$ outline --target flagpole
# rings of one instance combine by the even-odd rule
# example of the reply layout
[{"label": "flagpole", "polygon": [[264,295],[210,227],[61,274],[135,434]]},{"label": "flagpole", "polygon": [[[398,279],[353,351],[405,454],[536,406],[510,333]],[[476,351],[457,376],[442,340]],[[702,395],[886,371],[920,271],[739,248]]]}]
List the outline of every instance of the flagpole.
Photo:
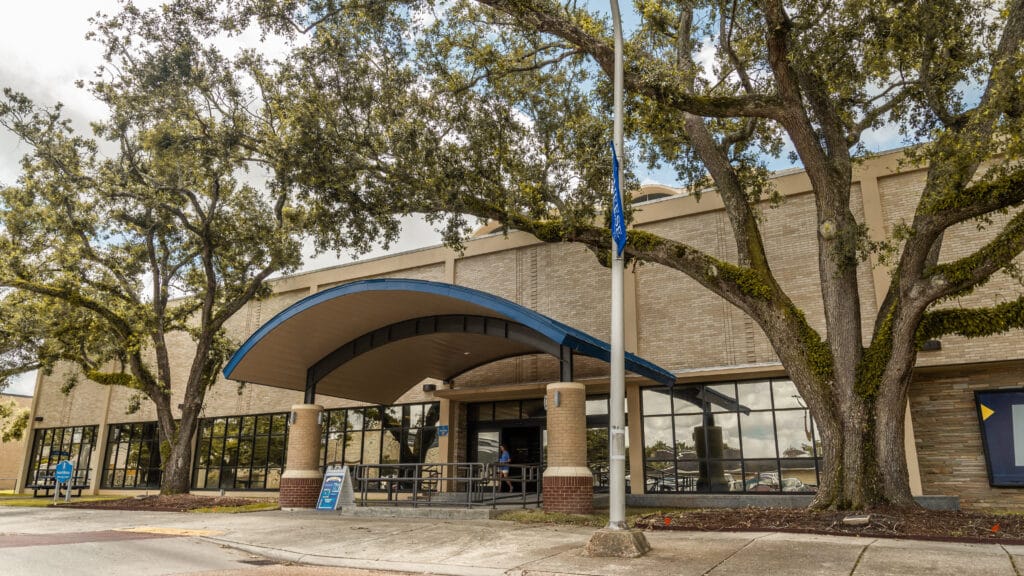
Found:
[{"label": "flagpole", "polygon": [[[625,519],[625,414],[624,351],[623,287],[624,265],[622,251],[626,241],[617,242],[613,232],[612,247],[612,280],[610,384],[609,491],[609,522],[607,528],[611,530],[623,530],[627,528]],[[614,102],[613,155],[620,154],[625,158],[623,127],[623,40],[620,11],[617,0],[610,0],[614,31]],[[622,194],[617,179],[613,186],[613,195]],[[619,177],[622,169],[614,176]]]}]

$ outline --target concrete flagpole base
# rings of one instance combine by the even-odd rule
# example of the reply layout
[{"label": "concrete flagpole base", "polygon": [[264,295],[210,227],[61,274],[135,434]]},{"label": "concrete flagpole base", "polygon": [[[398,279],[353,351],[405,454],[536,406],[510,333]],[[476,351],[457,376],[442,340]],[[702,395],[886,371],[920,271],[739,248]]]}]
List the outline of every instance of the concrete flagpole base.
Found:
[{"label": "concrete flagpole base", "polygon": [[633,558],[642,556],[652,549],[642,530],[637,529],[615,530],[605,528],[596,531],[586,545],[585,552],[590,557],[608,557]]}]

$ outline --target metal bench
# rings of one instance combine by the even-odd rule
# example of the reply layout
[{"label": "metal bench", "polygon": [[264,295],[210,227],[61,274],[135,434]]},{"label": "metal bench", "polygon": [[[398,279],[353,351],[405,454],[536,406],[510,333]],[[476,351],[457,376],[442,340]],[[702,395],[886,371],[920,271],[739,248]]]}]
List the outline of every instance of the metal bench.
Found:
[{"label": "metal bench", "polygon": [[[32,482],[24,487],[33,490],[33,497],[39,497],[38,491],[44,491],[44,496],[48,497],[52,491],[56,489],[56,481],[54,477],[54,471],[50,469],[40,469],[35,472]],[[82,490],[90,488],[88,472],[80,473],[76,471],[73,476],[68,488],[76,493],[77,498],[81,496]]]}]

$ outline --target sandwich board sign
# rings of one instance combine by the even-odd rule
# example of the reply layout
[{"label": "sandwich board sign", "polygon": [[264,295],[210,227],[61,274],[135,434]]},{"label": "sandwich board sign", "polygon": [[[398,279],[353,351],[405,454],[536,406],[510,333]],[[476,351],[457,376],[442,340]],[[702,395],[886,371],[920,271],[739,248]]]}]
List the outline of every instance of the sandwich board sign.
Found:
[{"label": "sandwich board sign", "polygon": [[316,510],[335,510],[348,506],[354,506],[354,490],[350,472],[348,466],[329,467],[325,472]]}]

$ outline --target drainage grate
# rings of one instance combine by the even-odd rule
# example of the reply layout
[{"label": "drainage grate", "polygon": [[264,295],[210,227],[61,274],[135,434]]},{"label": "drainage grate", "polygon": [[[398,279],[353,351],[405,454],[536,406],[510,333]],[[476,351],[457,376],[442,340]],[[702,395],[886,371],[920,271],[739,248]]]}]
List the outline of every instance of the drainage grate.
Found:
[{"label": "drainage grate", "polygon": [[256,566],[265,566],[276,565],[280,564],[276,561],[268,559],[255,559],[251,560],[244,560],[238,561],[241,563]]}]

